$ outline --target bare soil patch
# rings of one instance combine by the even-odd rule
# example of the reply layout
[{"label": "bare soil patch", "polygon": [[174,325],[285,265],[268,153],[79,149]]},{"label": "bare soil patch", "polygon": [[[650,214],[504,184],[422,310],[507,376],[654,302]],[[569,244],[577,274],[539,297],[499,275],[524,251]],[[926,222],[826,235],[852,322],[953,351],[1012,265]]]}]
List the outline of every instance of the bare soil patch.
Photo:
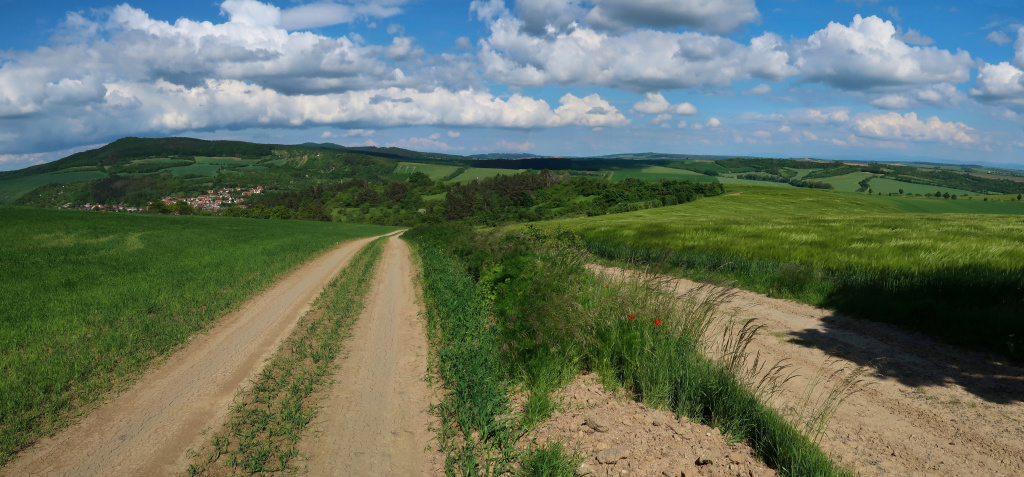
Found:
[{"label": "bare soil patch", "polygon": [[0,475],[72,475],[76,476],[139,475],[176,475],[187,465],[187,449],[200,447],[205,438],[203,431],[224,421],[236,390],[258,372],[326,285],[370,239],[362,239],[345,243],[303,265],[236,311],[225,316],[209,331],[193,338],[185,347],[145,374],[130,388],[102,405],[78,423],[55,436],[41,440],[0,470]]},{"label": "bare soil patch", "polygon": [[428,347],[421,313],[424,307],[416,301],[415,275],[409,247],[396,236],[387,243],[362,314],[355,325],[331,387],[315,420],[299,445],[300,452],[309,475],[443,475],[443,455],[427,450],[432,440],[430,408],[432,401],[430,386],[426,383]]},{"label": "bare soil patch", "polygon": [[[808,395],[814,396],[827,389],[829,377],[835,369],[864,366],[866,388],[850,397],[833,417],[821,447],[861,475],[1024,475],[1024,370],[998,358],[946,345],[928,337],[904,331],[889,325],[840,316],[824,309],[738,290],[729,305],[737,319],[756,318],[767,327],[749,348],[770,360],[786,359],[798,376],[786,383],[774,406],[785,414],[797,415]],[[686,279],[671,279],[670,284],[681,294],[699,285]],[[594,266],[595,270],[605,273],[622,273],[621,269]]]},{"label": "bare soil patch", "polygon": [[730,442],[716,429],[692,422],[685,417],[677,419],[671,411],[650,409],[639,403],[605,390],[596,375],[588,374],[579,377],[568,386],[555,393],[561,409],[523,438],[523,444],[540,445],[550,441],[562,442],[568,450],[580,453],[585,457],[578,469],[579,474],[598,476],[620,476],[625,475],[669,477],[716,476],[774,476],[776,472],[757,460],[749,446]]}]

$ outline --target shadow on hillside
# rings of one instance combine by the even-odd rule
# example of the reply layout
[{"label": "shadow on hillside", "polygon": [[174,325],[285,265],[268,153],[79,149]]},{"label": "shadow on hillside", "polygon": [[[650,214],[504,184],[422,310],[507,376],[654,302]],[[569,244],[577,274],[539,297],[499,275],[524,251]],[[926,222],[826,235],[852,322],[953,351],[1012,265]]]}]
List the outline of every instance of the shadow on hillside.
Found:
[{"label": "shadow on hillside", "polygon": [[983,400],[993,403],[1006,404],[1024,401],[1024,369],[1005,358],[969,350],[942,343],[934,338],[903,330],[891,325],[837,315],[830,315],[821,320],[824,330],[810,329],[790,334],[789,342],[803,346],[815,347],[832,356],[877,370],[878,374],[895,379],[910,389],[932,385],[956,384]]}]

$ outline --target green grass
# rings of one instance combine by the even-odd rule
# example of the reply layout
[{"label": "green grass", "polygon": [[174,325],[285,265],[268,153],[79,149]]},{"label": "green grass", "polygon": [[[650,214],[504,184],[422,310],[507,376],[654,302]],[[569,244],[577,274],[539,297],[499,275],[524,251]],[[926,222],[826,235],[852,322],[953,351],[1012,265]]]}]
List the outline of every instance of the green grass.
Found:
[{"label": "green grass", "polygon": [[1,463],[40,436],[56,430],[107,392],[127,384],[154,360],[183,344],[186,339],[267,286],[284,273],[339,241],[385,233],[395,228],[300,221],[269,221],[212,217],[190,217],[0,208],[0,238],[8,245],[0,249],[0,352],[0,457]]},{"label": "green grass", "polygon": [[469,182],[473,180],[486,178],[496,176],[500,174],[505,175],[511,175],[522,172],[525,172],[525,169],[500,169],[478,168],[468,168],[466,171],[450,180],[454,182]]},{"label": "green grass", "polygon": [[[598,255],[610,258],[640,257],[650,261],[662,257],[684,274],[701,279],[732,279],[739,286],[775,296],[791,298],[850,314],[889,322],[934,335],[954,343],[1015,355],[1023,352],[1024,323],[1019,318],[1024,309],[1024,217],[1017,215],[935,213],[955,208],[986,208],[995,213],[1019,204],[889,197],[800,189],[749,188],[740,194],[709,198],[683,205],[614,215],[551,222],[547,225],[566,227],[579,233]],[[915,209],[932,213],[906,212]]]},{"label": "green grass", "polygon": [[916,184],[909,183],[883,178],[876,177],[870,181],[869,186],[874,193],[890,194],[891,193],[898,193],[901,188],[907,194],[919,194],[934,193],[939,190],[943,193],[956,194],[961,197],[966,194],[975,195],[982,195],[977,193],[953,188]]},{"label": "green grass", "polygon": [[131,162],[133,164],[150,164],[154,163],[158,164],[167,163],[173,163],[177,162],[182,161],[182,159],[176,158],[150,158],[148,159],[138,159]]},{"label": "green grass", "polygon": [[196,164],[222,165],[233,166],[238,166],[251,165],[257,163],[258,160],[251,159],[245,160],[233,157],[195,157]]},{"label": "green grass", "polygon": [[432,356],[431,361],[433,370],[448,389],[437,408],[441,423],[438,433],[439,450],[446,454],[445,469],[447,475],[498,475],[508,470],[515,459],[514,436],[509,419],[500,417],[509,414],[508,387],[500,372],[498,333],[488,317],[490,301],[480,294],[473,278],[466,273],[465,265],[461,260],[442,250],[440,243],[457,238],[434,235],[423,237],[423,229],[412,229],[404,235],[414,247],[422,267],[423,296],[427,312],[427,324]]},{"label": "green grass", "polygon": [[825,182],[833,185],[836,190],[853,192],[858,190],[860,187],[859,182],[868,177],[874,175],[866,172],[855,172],[853,173],[838,176],[825,178],[811,179],[813,181]]},{"label": "green grass", "polygon": [[655,182],[661,179],[670,180],[687,180],[695,182],[708,182],[712,183],[717,182],[716,178],[688,170],[657,166],[648,166],[641,169],[627,170],[615,170],[610,180],[617,182],[632,178]]},{"label": "green grass", "polygon": [[734,177],[719,176],[715,179],[724,184],[731,185],[754,186],[761,186],[778,187],[791,188],[794,187],[787,183],[782,183],[766,181],[760,181],[744,179],[738,179]]},{"label": "green grass", "polygon": [[107,173],[96,171],[82,171],[78,172],[62,172],[46,173],[22,178],[0,181],[0,204],[11,204],[17,199],[23,195],[41,186],[53,183],[68,183],[98,179],[107,177]]},{"label": "green grass", "polygon": [[290,461],[298,454],[297,445],[303,432],[317,413],[316,401],[310,397],[322,389],[333,369],[336,358],[343,348],[342,344],[361,311],[386,239],[382,237],[365,246],[327,287],[268,364],[246,389],[242,397],[237,399],[225,429],[214,434],[207,449],[197,454],[189,470],[190,475],[212,475],[223,469],[228,475],[241,471],[247,474],[296,470]]},{"label": "green grass", "polygon": [[202,164],[198,163],[194,165],[165,169],[171,171],[174,177],[183,177],[189,175],[193,175],[205,177],[211,177],[216,176],[218,172],[223,166],[216,164]]},{"label": "green grass", "polygon": [[429,176],[431,180],[436,181],[451,174],[458,169],[458,166],[454,166],[438,164],[427,164],[404,162],[400,162],[394,172],[397,174],[410,174],[414,172],[421,172]]},{"label": "green grass", "polygon": [[727,173],[729,170],[712,161],[698,161],[684,161],[671,163],[673,164],[671,166],[698,172],[713,171],[720,173]]}]

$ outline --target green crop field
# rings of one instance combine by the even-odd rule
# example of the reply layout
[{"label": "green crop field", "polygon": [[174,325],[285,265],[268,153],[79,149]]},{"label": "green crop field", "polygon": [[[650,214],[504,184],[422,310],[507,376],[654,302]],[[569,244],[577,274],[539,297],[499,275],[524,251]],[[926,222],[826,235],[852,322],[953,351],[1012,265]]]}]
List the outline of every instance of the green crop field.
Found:
[{"label": "green crop field", "polygon": [[248,159],[244,160],[239,158],[229,157],[195,157],[196,164],[224,165],[231,166],[238,166],[251,165],[256,163],[259,161],[252,159]]},{"label": "green crop field", "polygon": [[214,177],[223,166],[216,164],[197,164],[192,165],[167,169],[176,177],[183,177],[189,175],[193,175],[207,177]]},{"label": "green crop field", "polygon": [[937,191],[944,193],[956,194],[961,197],[966,194],[975,195],[981,195],[977,193],[964,190],[945,187],[907,183],[890,179],[880,178],[876,177],[870,181],[869,186],[873,192],[882,194],[899,193],[899,189],[903,189],[905,194],[919,194],[934,193]]},{"label": "green crop field", "polygon": [[730,172],[725,168],[712,161],[694,161],[684,161],[671,163],[673,167],[677,167],[700,173],[707,171],[712,171],[720,173],[725,173]]},{"label": "green crop field", "polygon": [[298,264],[337,242],[389,232],[393,227],[295,221],[78,212],[0,207],[0,237],[7,245],[0,250],[0,370],[0,464],[15,451],[66,423],[78,410],[115,388],[125,385],[154,359],[182,345],[192,333],[203,329]]},{"label": "green crop field", "polygon": [[632,178],[650,181],[656,181],[661,179],[670,180],[687,180],[695,182],[707,182],[711,183],[718,182],[715,177],[711,177],[688,170],[657,166],[649,166],[631,170],[615,170],[611,177],[611,180],[617,182]]},{"label": "green crop field", "polygon": [[425,164],[404,162],[400,162],[394,172],[397,174],[410,174],[414,172],[421,172],[425,174],[435,181],[454,173],[459,167],[455,166],[436,164]]},{"label": "green crop field", "polygon": [[26,193],[46,184],[57,183],[61,184],[81,181],[98,179],[107,177],[107,173],[96,171],[80,171],[78,172],[60,172],[40,174],[27,177],[0,181],[0,204],[11,204],[17,199]]},{"label": "green crop field", "polygon": [[511,175],[526,171],[523,169],[501,169],[479,168],[469,168],[451,181],[456,182],[470,182],[473,180],[486,178],[496,176],[500,174],[505,175]]},{"label": "green crop field", "polygon": [[[589,218],[553,221],[548,225],[566,227],[579,233],[597,254],[610,258],[663,257],[683,274],[699,278],[729,278],[742,287],[777,296],[788,297],[859,316],[886,321],[935,335],[952,342],[1017,355],[1024,352],[1024,325],[1019,318],[1024,310],[1024,215],[1024,204],[1015,203],[877,196],[819,190],[752,187],[730,194],[676,206]],[[997,215],[1008,211],[1019,215]]]},{"label": "green crop field", "polygon": [[723,176],[719,176],[715,178],[719,182],[729,185],[752,186],[758,186],[779,187],[792,188],[793,186],[787,183],[781,183],[766,181],[761,181],[744,179],[740,179],[733,177]]},{"label": "green crop field", "polygon": [[873,174],[862,172],[855,172],[848,174],[833,177],[812,179],[812,181],[819,181],[831,184],[835,187],[835,190],[856,192],[860,187],[859,182],[868,177],[872,176]]},{"label": "green crop field", "polygon": [[173,163],[181,161],[183,159],[173,158],[150,158],[148,159],[139,159],[131,161],[131,164],[150,164]]}]

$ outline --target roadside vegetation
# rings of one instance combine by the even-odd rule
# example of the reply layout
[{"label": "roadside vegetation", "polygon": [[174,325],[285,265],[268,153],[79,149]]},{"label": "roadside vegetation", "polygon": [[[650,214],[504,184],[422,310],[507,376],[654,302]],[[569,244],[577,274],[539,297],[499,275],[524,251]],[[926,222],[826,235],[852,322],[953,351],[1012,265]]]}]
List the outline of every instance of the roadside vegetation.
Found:
[{"label": "roadside vegetation", "polygon": [[[648,263],[665,263],[683,275],[702,281],[726,281],[768,295],[793,299],[858,317],[887,322],[938,337],[951,343],[1024,358],[1024,256],[1024,217],[1003,215],[919,214],[904,212],[895,202],[878,198],[812,191],[750,188],[741,194],[710,198],[683,206],[602,217],[556,221],[544,225],[569,228],[580,235],[594,255],[618,261],[636,260]],[[1020,208],[1021,204],[998,204]]]},{"label": "roadside vegetation", "polygon": [[258,474],[296,470],[290,461],[298,455],[297,445],[302,433],[317,413],[315,393],[323,389],[336,365],[335,359],[342,350],[342,344],[363,308],[366,295],[387,239],[382,237],[372,242],[359,251],[347,267],[333,279],[274,356],[236,401],[224,429],[215,432],[208,445],[193,456],[188,475],[233,475],[237,473]]},{"label": "roadside vegetation", "polygon": [[[464,226],[440,225],[413,229],[405,234],[422,258],[424,287],[434,367],[447,390],[438,410],[441,420],[439,443],[446,456],[447,475],[488,475],[519,470],[535,475],[574,475],[578,458],[570,452],[571,444],[517,451],[516,441],[557,408],[550,394],[584,371],[600,374],[606,386],[623,389],[650,407],[670,409],[677,414],[720,429],[734,439],[748,442],[760,458],[785,475],[849,475],[788,421],[764,404],[785,377],[783,367],[759,364],[745,351],[755,325],[728,327],[727,346],[716,346],[719,336],[711,329],[722,317],[718,308],[724,295],[694,293],[682,301],[653,281],[615,280],[597,276],[584,266],[592,259],[577,236],[567,231],[544,232],[539,230],[476,232]],[[526,398],[522,409],[513,409],[509,397],[517,392]]]},{"label": "roadside vegetation", "polygon": [[212,218],[93,213],[0,207],[0,239],[6,244],[0,251],[0,279],[5,291],[0,296],[0,434],[0,464],[38,438],[66,426],[107,392],[124,387],[153,361],[183,345],[187,338],[251,297],[297,265],[340,241],[381,234],[395,229],[388,227],[301,222],[291,223]]}]

